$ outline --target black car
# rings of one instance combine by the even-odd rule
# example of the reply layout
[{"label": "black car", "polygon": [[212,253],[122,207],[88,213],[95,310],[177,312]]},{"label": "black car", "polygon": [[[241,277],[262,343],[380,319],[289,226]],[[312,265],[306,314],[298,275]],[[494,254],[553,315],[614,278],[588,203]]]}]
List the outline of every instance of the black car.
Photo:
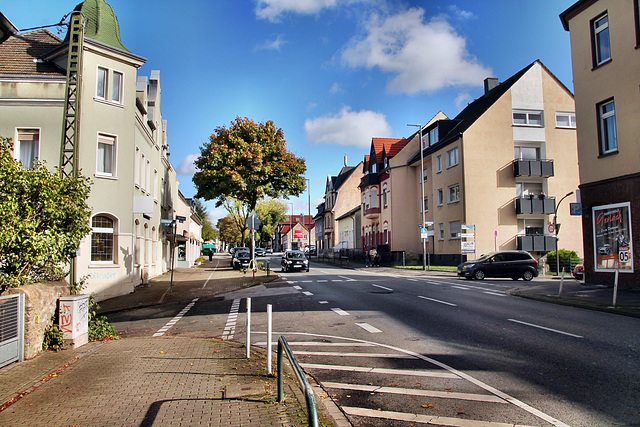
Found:
[{"label": "black car", "polygon": [[515,280],[521,278],[527,282],[538,276],[538,261],[533,258],[528,252],[522,251],[498,251],[484,255],[475,260],[465,262],[457,266],[457,272],[458,276],[468,279],[474,279],[481,280],[486,277],[501,278],[506,277]]},{"label": "black car", "polygon": [[282,272],[298,269],[303,270],[309,271],[309,262],[305,255],[302,251],[296,250],[287,250],[283,255],[281,262],[281,266]]},{"label": "black car", "polygon": [[231,263],[233,269],[237,269],[248,268],[250,261],[251,257],[249,252],[245,250],[236,250],[233,256]]}]

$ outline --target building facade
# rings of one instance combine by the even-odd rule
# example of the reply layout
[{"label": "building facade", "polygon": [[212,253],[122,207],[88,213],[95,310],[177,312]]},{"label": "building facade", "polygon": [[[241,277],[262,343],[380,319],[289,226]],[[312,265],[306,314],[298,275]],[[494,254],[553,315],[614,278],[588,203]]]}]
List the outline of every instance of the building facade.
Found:
[{"label": "building facade", "polygon": [[[86,291],[96,293],[98,300],[132,292],[137,284],[170,269],[172,241],[168,237],[171,230],[161,223],[161,219],[173,219],[180,208],[190,209],[179,196],[175,171],[169,162],[167,127],[160,110],[161,92],[159,71],[152,71],[150,78],[137,76],[137,71],[147,60],[128,51],[121,42],[117,19],[111,7],[103,0],[87,0],[75,8],[86,17],[81,65],[81,89],[78,101],[77,166],[92,182],[88,204],[92,210],[90,221],[93,232],[82,240],[76,260],[76,280],[88,276]],[[66,72],[69,44],[68,40],[61,40],[46,29],[11,36],[0,45],[0,134],[14,139],[14,157],[26,168],[33,167],[35,160],[44,161],[51,170],[60,163],[66,89]]]},{"label": "building facade", "polygon": [[595,284],[612,285],[615,279],[615,270],[619,271],[619,285],[638,288],[640,279],[635,263],[640,257],[640,246],[633,230],[640,230],[640,167],[638,163],[640,156],[640,121],[640,95],[638,89],[640,84],[640,5],[635,0],[579,0],[560,15],[563,26],[570,34],[578,132],[578,150],[580,165],[580,189],[585,260],[585,281]]}]

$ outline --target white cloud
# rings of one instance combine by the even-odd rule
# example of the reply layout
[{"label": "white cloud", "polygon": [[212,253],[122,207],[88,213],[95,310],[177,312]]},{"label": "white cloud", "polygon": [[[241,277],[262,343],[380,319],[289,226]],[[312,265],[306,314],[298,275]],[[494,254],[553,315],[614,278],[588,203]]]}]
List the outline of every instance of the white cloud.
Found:
[{"label": "white cloud", "polygon": [[194,162],[199,156],[195,154],[189,154],[182,160],[176,170],[177,174],[182,175],[191,175],[195,174],[197,170]]},{"label": "white cloud", "polygon": [[473,99],[469,93],[461,93],[456,97],[455,101],[455,105],[458,107],[466,107],[467,104]]},{"label": "white cloud", "polygon": [[387,91],[411,94],[422,92],[431,92],[445,87],[473,85],[481,85],[484,79],[492,74],[491,70],[483,66],[467,51],[465,38],[458,34],[450,24],[442,19],[434,19],[426,23],[423,21],[424,11],[418,7],[386,18],[375,15],[365,24],[365,37],[351,42],[349,46],[342,52],[342,61],[352,67],[378,68],[384,72],[396,75],[388,82]]},{"label": "white cloud", "polygon": [[463,10],[459,8],[459,7],[455,5],[451,5],[450,7],[449,5],[449,10],[454,16],[455,17],[461,20],[468,20],[475,19],[476,17],[472,12]]},{"label": "white cloud", "polygon": [[384,114],[365,110],[357,111],[351,111],[350,107],[343,107],[341,111],[337,114],[324,116],[305,120],[304,128],[308,140],[315,144],[326,143],[332,143],[340,145],[353,146],[367,148],[370,144],[372,135],[384,137],[391,135],[392,131],[391,127],[388,123]]},{"label": "white cloud", "polygon": [[257,46],[255,50],[275,50],[280,51],[280,47],[285,44],[287,43],[287,41],[283,39],[282,35],[278,35],[275,40],[269,40],[265,41],[262,45]]},{"label": "white cloud", "polygon": [[323,10],[321,9],[335,7],[337,4],[337,0],[258,0],[256,8],[256,14],[258,18],[267,19],[273,22],[278,22],[281,14],[289,12],[308,15],[315,14]]},{"label": "white cloud", "polygon": [[335,82],[330,89],[330,93],[335,94],[340,92],[344,92],[339,83]]}]

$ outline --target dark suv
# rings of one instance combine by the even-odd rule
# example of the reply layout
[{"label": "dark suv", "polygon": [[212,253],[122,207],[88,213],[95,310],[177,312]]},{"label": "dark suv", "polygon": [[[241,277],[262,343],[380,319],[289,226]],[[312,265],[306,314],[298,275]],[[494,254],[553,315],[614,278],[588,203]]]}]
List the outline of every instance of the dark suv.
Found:
[{"label": "dark suv", "polygon": [[468,279],[474,278],[480,281],[486,277],[502,278],[505,277],[515,280],[521,278],[527,282],[538,276],[538,262],[528,252],[522,251],[498,251],[484,255],[477,259],[460,264],[457,268],[457,272],[458,276]]}]

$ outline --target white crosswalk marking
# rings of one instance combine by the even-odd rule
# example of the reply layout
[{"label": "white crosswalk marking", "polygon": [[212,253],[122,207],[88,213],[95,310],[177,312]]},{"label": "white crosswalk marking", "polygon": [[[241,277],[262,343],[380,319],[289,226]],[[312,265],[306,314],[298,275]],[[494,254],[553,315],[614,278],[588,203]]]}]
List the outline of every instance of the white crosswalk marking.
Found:
[{"label": "white crosswalk marking", "polygon": [[199,298],[195,298],[180,312],[172,320],[167,323],[160,329],[155,333],[154,332],[153,337],[158,337],[163,336],[165,332],[166,332],[178,322],[195,304]]}]

